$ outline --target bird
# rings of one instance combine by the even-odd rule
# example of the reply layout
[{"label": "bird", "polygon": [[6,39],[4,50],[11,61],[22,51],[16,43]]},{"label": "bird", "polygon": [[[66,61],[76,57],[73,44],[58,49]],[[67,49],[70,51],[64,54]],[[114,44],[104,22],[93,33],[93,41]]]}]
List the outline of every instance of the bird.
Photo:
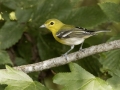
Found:
[{"label": "bird", "polygon": [[97,31],[89,30],[85,28],[72,25],[65,24],[59,20],[57,19],[48,19],[44,24],[39,27],[42,28],[46,28],[51,31],[53,36],[55,39],[56,40],[60,43],[70,46],[72,47],[65,53],[62,55],[65,56],[67,59],[67,54],[72,50],[74,49],[75,45],[77,45],[81,44],[80,48],[78,49],[82,51],[83,50],[82,47],[85,40],[86,39],[92,36],[102,32],[110,32],[110,30],[101,30]]}]

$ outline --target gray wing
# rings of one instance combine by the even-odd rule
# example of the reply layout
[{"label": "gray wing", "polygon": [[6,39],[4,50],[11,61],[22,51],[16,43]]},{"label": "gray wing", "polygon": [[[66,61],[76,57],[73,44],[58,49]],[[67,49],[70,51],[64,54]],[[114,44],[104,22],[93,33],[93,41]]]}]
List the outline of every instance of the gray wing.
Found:
[{"label": "gray wing", "polygon": [[56,35],[57,37],[62,39],[63,37],[63,39],[66,38],[76,37],[81,38],[89,37],[95,34],[94,32],[96,31],[94,31],[88,30],[84,28],[78,27],[74,27],[76,28],[73,28],[69,30],[67,29],[68,30],[65,29],[58,31]]}]

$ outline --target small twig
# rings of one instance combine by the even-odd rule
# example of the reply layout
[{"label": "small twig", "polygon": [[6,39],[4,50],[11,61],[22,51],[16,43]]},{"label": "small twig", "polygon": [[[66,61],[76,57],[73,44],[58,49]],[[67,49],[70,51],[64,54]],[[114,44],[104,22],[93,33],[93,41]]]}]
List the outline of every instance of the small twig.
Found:
[{"label": "small twig", "polygon": [[68,55],[68,60],[64,59],[66,58],[61,56],[62,57],[60,57],[49,59],[42,62],[32,64],[24,65],[16,67],[14,67],[15,69],[24,71],[26,73],[37,71],[41,71],[43,70],[50,69],[50,68],[59,66],[69,63],[73,61],[75,61],[79,59],[81,59],[88,56],[95,54],[97,54],[103,52],[109,51],[111,50],[120,48],[120,40],[117,40],[113,41],[101,44],[94,46],[92,46],[83,50],[85,51],[83,52],[80,51],[72,53]]}]

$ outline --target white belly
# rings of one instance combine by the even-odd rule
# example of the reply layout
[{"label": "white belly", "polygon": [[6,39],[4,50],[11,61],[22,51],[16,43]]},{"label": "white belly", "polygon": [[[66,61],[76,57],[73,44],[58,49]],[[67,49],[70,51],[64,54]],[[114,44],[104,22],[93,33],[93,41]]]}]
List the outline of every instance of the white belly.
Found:
[{"label": "white belly", "polygon": [[67,38],[69,39],[65,39],[65,44],[68,45],[78,45],[84,42],[84,39],[82,38]]}]

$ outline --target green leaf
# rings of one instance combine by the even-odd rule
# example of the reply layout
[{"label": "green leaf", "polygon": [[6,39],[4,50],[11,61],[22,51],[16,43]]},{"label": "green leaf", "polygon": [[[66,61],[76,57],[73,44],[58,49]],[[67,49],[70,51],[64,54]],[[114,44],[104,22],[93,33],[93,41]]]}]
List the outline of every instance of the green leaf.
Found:
[{"label": "green leaf", "polygon": [[103,3],[108,2],[115,3],[119,3],[120,1],[120,0],[101,0],[99,1]]},{"label": "green leaf", "polygon": [[109,85],[104,81],[99,78],[95,78],[93,75],[86,71],[82,68],[76,64],[74,63],[70,63],[70,68],[71,72],[67,73],[60,73],[55,76],[53,81],[55,81],[53,82],[64,86],[65,87],[61,90],[113,90],[111,86]]},{"label": "green leaf", "polygon": [[101,57],[100,60],[100,61],[103,65],[103,68],[107,69],[111,71],[113,71],[117,69],[120,70],[120,64],[119,66],[120,62],[120,59],[119,61],[120,57],[120,49],[116,50],[113,50],[108,52],[102,53],[106,56],[105,57]]},{"label": "green leaf", "polygon": [[98,57],[94,55],[95,56],[90,56],[77,61],[76,62],[82,67],[86,70],[90,72],[91,73],[96,76],[100,76],[101,72],[100,71],[101,66],[102,67],[99,61],[98,62]]},{"label": "green leaf", "polygon": [[100,24],[104,22],[107,22],[108,19],[104,13],[98,5],[94,5],[96,6],[82,7],[77,9],[73,9],[72,11],[67,18],[67,21],[71,22],[71,24],[74,24],[79,25],[83,27],[92,27]]},{"label": "green leaf", "polygon": [[28,75],[21,71],[15,70],[8,66],[6,66],[6,70],[1,70],[0,73],[0,83],[3,84],[7,84],[8,85],[5,90],[49,90],[41,84],[37,82],[34,82]]},{"label": "green leaf", "polygon": [[[48,88],[47,88],[43,85],[40,83],[35,81],[36,86],[36,90],[48,90]],[[31,90],[33,90],[32,88]]]},{"label": "green leaf", "polygon": [[[13,69],[10,67],[6,65],[6,69],[8,70],[0,70],[0,77],[1,75],[0,79],[0,83],[4,84],[13,85],[13,84],[16,85],[19,83],[24,82],[31,82],[29,83],[33,82],[31,78],[26,74],[24,72]],[[19,77],[19,78],[18,79],[18,77]],[[16,82],[16,83],[15,84],[15,82]]]},{"label": "green leaf", "polygon": [[16,13],[16,15],[18,22],[27,22],[30,18],[33,10],[31,9],[17,9],[15,13]]},{"label": "green leaf", "polygon": [[0,50],[0,64],[12,64],[10,65],[14,64],[12,63],[8,54],[6,51]]},{"label": "green leaf", "polygon": [[18,43],[18,41],[21,37],[23,32],[24,26],[21,24],[17,24],[19,23],[7,21],[3,27],[1,28],[0,33],[0,49],[6,49],[10,47],[16,43],[17,41]]},{"label": "green leaf", "polygon": [[14,9],[16,9],[18,7],[16,2],[14,1],[16,0],[9,0],[7,1],[3,1],[3,5],[4,5],[9,8]]},{"label": "green leaf", "polygon": [[29,63],[24,59],[19,57],[16,57],[15,59],[15,63],[14,61],[15,65],[20,66],[21,65],[25,65]]},{"label": "green leaf", "polygon": [[114,75],[112,72],[111,75],[112,73],[112,78],[108,79],[107,81],[115,90],[119,90],[120,88],[120,70],[115,70],[115,71]]},{"label": "green leaf", "polygon": [[[113,50],[108,52],[104,52],[102,56],[101,54],[100,60],[99,60],[103,66],[103,69],[110,71],[112,71],[114,73],[117,71],[115,70],[120,70],[120,49],[115,49],[117,50]],[[111,37],[108,41],[111,41],[120,39],[120,36],[113,36],[115,37]],[[104,56],[103,57],[103,55],[104,55]]]},{"label": "green leaf", "polygon": [[26,1],[22,0],[4,0],[2,1],[5,6],[9,8],[14,10],[18,8],[30,8],[37,4],[38,2],[38,0],[24,0]]},{"label": "green leaf", "polygon": [[70,13],[70,12],[72,9],[71,4],[69,0],[58,0],[60,1],[54,0],[49,0],[51,1],[47,0],[39,0],[41,1],[38,0],[38,2],[35,9],[34,10],[34,14],[32,20],[33,20],[32,25],[36,24],[37,27],[39,27],[39,25],[44,23],[47,19],[54,18],[61,19],[59,20],[63,19],[67,18],[67,17]]},{"label": "green leaf", "polygon": [[105,3],[99,4],[99,5],[104,12],[109,18],[109,19],[113,21],[120,22],[120,4],[118,4],[107,2],[109,3]]},{"label": "green leaf", "polygon": [[[57,2],[54,0],[50,1],[43,1],[40,3],[39,4],[37,8],[37,12],[36,10],[35,13],[33,17],[33,20],[36,24],[38,21],[38,25],[40,22],[41,24],[45,22],[47,19],[54,18],[60,19],[62,21],[67,24],[72,24],[85,27],[92,27],[108,21],[108,18],[100,7],[99,5],[92,6],[86,7],[88,6],[84,7],[80,7],[76,8],[72,7],[72,4],[74,3],[69,3],[69,0],[65,0],[57,1]],[[64,5],[62,8],[61,5]],[[44,11],[44,13],[40,13],[42,12]],[[50,9],[47,9],[48,8]]]},{"label": "green leaf", "polygon": [[16,86],[9,86],[4,89],[7,90],[48,90],[46,87],[38,82],[35,81],[34,83],[25,83],[27,84],[23,83],[25,85],[21,86],[22,85]]}]

